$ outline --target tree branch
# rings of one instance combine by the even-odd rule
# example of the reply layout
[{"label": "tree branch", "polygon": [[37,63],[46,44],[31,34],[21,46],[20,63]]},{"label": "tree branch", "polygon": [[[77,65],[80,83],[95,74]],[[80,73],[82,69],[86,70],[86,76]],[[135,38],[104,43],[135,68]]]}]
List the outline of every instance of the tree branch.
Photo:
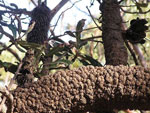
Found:
[{"label": "tree branch", "polygon": [[69,0],[61,0],[61,1],[51,12],[51,18],[52,16],[51,20],[55,15],[56,13],[57,15],[57,13]]},{"label": "tree branch", "polygon": [[150,77],[150,71],[146,70],[142,67],[130,67],[121,65],[119,66],[114,66],[96,67],[92,66],[82,67],[73,70],[59,71],[54,74],[42,77],[41,79],[36,82],[31,84],[26,84],[23,89],[19,87],[13,91],[14,99],[13,107],[15,112],[40,112],[65,113],[71,112],[72,113],[76,113],[89,111],[94,112],[110,111],[115,108],[119,110],[120,109],[133,109],[146,110],[150,110],[149,105],[150,107],[149,99],[150,101],[150,83],[149,85]]},{"label": "tree branch", "polygon": [[0,7],[2,7],[7,9],[9,10],[0,10],[1,13],[8,13],[21,14],[30,15],[31,13],[32,12],[25,10],[27,9],[15,9],[5,5],[1,4],[0,3]]},{"label": "tree branch", "polygon": [[3,50],[6,50],[10,52],[20,63],[21,59],[16,52],[9,47],[7,47],[4,43],[0,42],[0,45],[4,47],[2,48],[4,49],[0,50],[1,53]]},{"label": "tree branch", "polygon": [[145,60],[144,56],[141,50],[138,46],[139,45],[135,45],[134,43],[133,47],[138,56],[139,59],[141,64],[144,68],[147,68],[147,64]]}]

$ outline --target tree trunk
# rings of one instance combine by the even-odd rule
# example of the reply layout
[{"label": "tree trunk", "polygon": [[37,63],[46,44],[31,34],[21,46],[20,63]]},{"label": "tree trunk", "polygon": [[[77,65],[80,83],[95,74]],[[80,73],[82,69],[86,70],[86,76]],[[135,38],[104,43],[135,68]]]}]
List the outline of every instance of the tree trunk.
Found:
[{"label": "tree trunk", "polygon": [[127,60],[128,56],[126,48],[125,48],[123,39],[121,29],[121,25],[122,19],[120,13],[120,11],[117,0],[104,0],[100,7],[100,9],[102,13],[102,30],[103,28],[102,36],[102,40],[103,38],[105,52],[106,64],[113,65],[121,65],[119,64],[125,65],[127,64]]}]

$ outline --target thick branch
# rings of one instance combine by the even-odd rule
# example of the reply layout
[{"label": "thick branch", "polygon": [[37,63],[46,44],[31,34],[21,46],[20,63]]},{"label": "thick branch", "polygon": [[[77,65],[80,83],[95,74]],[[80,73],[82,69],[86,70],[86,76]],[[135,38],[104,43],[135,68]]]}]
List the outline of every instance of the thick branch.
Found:
[{"label": "thick branch", "polygon": [[54,14],[58,14],[57,13],[69,0],[61,0],[61,1],[51,12],[51,16],[52,18],[56,15]]},{"label": "thick branch", "polygon": [[13,105],[14,109],[14,113],[20,113],[24,112],[25,113],[38,112],[67,113],[69,112],[74,113],[79,113],[83,111],[94,111],[98,112],[103,111],[110,111],[115,108],[118,109],[129,109],[150,110],[149,105],[150,107],[149,99],[150,101],[150,73],[142,67],[130,67],[119,65],[121,66],[92,67],[94,66],[82,67],[78,69],[62,71],[59,71],[52,75],[42,77],[41,79],[34,83],[28,84],[23,88],[18,87],[13,93],[14,97],[14,101]]}]

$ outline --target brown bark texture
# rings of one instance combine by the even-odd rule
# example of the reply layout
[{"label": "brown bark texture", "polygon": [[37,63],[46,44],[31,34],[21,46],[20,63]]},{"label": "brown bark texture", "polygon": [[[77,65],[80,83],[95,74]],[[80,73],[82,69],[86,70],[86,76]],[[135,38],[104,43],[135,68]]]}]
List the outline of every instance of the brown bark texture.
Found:
[{"label": "brown bark texture", "polygon": [[146,70],[142,67],[130,67],[121,65],[119,66],[112,66],[108,65],[104,67],[95,67],[93,66],[81,67],[77,69],[63,71],[59,71],[54,74],[48,75],[43,77],[37,81],[31,84],[26,84],[24,88],[19,87],[12,92],[14,97],[13,107],[14,107],[13,113],[78,113],[88,111],[100,112],[105,111],[111,111],[116,108],[117,109],[133,109],[146,110],[150,110],[150,101],[149,103],[150,97],[150,72]]},{"label": "brown bark texture", "polygon": [[122,20],[120,13],[120,10],[118,5],[117,0],[104,0],[102,4],[100,5],[100,9],[102,13],[102,28],[103,32],[102,33],[102,37],[104,44],[105,53],[106,63],[108,65],[121,65],[119,64],[127,65],[127,61],[128,57],[127,51],[124,45],[124,40],[123,40],[121,28]]}]

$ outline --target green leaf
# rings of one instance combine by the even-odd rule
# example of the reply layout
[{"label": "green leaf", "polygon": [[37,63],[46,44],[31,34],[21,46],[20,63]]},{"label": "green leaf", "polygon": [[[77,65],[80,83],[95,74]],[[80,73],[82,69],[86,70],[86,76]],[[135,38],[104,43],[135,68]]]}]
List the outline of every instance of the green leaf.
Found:
[{"label": "green leaf", "polygon": [[58,60],[57,63],[64,63],[69,65],[73,63],[69,60],[63,59],[60,60]]},{"label": "green leaf", "polygon": [[18,9],[18,6],[16,4],[12,3],[9,4],[14,7],[16,8],[14,9]]},{"label": "green leaf", "polygon": [[24,41],[17,41],[17,43],[21,46],[26,49],[30,49],[31,48],[39,50],[43,50],[44,46],[45,45],[41,45],[36,43],[31,43]]},{"label": "green leaf", "polygon": [[48,56],[51,56],[58,53],[59,52],[63,51],[64,49],[64,47],[58,46],[56,47],[54,47],[49,51]]},{"label": "green leaf", "polygon": [[9,24],[8,27],[11,31],[13,35],[14,38],[16,38],[17,30],[15,26],[11,24]]},{"label": "green leaf", "polygon": [[72,37],[77,37],[70,31],[66,31],[65,33]]},{"label": "green leaf", "polygon": [[82,59],[80,60],[79,61],[85,66],[90,65],[88,62]]},{"label": "green leaf", "polygon": [[8,71],[14,74],[15,74],[15,73],[17,70],[17,65],[15,65],[11,63],[7,62],[2,62],[0,59],[0,68],[4,68],[6,72]]},{"label": "green leaf", "polygon": [[80,44],[79,48],[80,46],[80,48],[88,43],[88,41],[85,41],[81,40]]},{"label": "green leaf", "polygon": [[80,47],[81,33],[85,24],[86,19],[82,19],[77,23],[76,30],[76,44],[78,50]]},{"label": "green leaf", "polygon": [[86,55],[84,55],[84,58],[88,61],[89,61],[91,65],[96,66],[102,66],[102,64],[90,56]]},{"label": "green leaf", "polygon": [[0,39],[2,39],[3,35],[4,34],[0,34]]}]

